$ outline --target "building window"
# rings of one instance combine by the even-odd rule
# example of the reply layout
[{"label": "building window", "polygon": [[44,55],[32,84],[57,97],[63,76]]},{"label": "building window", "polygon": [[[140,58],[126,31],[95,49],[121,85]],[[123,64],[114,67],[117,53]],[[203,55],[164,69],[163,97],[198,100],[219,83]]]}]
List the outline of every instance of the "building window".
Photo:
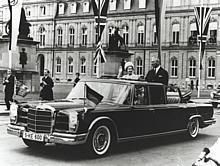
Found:
[{"label": "building window", "polygon": [[191,0],[191,5],[198,5],[199,4],[199,0]]},{"label": "building window", "polygon": [[28,5],[26,8],[25,6],[25,12],[26,16],[31,16],[31,9]]},{"label": "building window", "polygon": [[109,6],[109,10],[112,11],[116,10],[116,6],[117,0],[110,0]]},{"label": "building window", "polygon": [[97,63],[94,63],[93,72],[96,76],[97,73]]},{"label": "building window", "polygon": [[139,75],[143,75],[143,61],[139,56],[136,61],[136,74]]},{"label": "building window", "polygon": [[85,74],[86,72],[86,60],[83,56],[83,58],[81,58],[80,66],[80,70],[81,74]]},{"label": "building window", "polygon": [[197,37],[198,33],[197,32],[196,23],[192,23],[191,25],[190,23],[190,32],[191,34],[189,38],[189,44],[192,45],[196,45],[197,43]]},{"label": "building window", "polygon": [[210,58],[208,61],[208,78],[215,78],[215,59],[214,58]]},{"label": "building window", "polygon": [[178,73],[178,62],[177,58],[172,58],[171,61],[171,77],[177,77]]},{"label": "building window", "polygon": [[109,27],[108,33],[109,39],[109,44],[110,42],[111,37],[113,34],[113,27]]},{"label": "building window", "polygon": [[124,0],[124,9],[126,10],[130,10],[131,8],[131,0]]},{"label": "building window", "polygon": [[179,44],[179,37],[180,25],[178,24],[174,24],[172,27],[173,41],[172,43],[175,44]]},{"label": "building window", "polygon": [[139,0],[139,8],[146,8],[146,0]]},{"label": "building window", "polygon": [[73,59],[74,58],[70,57],[68,59],[68,73],[71,74],[73,73]]},{"label": "building window", "polygon": [[97,44],[98,43],[99,33],[98,27],[96,25],[95,32],[95,43]]},{"label": "building window", "polygon": [[59,8],[58,13],[59,15],[63,15],[64,13],[64,3],[59,3]]},{"label": "building window", "polygon": [[129,34],[128,30],[128,26],[124,26],[123,29],[123,38],[126,45],[128,45]]},{"label": "building window", "polygon": [[39,39],[40,37],[40,41],[39,45],[41,46],[45,46],[45,35],[46,37],[45,32],[45,28],[44,27],[40,27],[39,32],[40,34]]},{"label": "building window", "polygon": [[46,14],[46,7],[44,6],[40,6],[40,16],[45,16]]},{"label": "building window", "polygon": [[56,62],[56,71],[57,73],[61,73],[61,58],[59,57],[57,57]]},{"label": "building window", "polygon": [[153,30],[153,43],[154,45],[157,44],[157,36],[156,29],[156,25],[154,25]]},{"label": "building window", "polygon": [[58,38],[58,43],[57,41],[58,46],[62,46],[63,35],[63,31],[62,28],[58,28],[60,29],[57,29],[57,32],[58,36],[57,34]]},{"label": "building window", "polygon": [[75,29],[74,28],[70,28],[69,31],[69,43],[70,45],[74,45],[75,35]]},{"label": "building window", "polygon": [[142,25],[140,26],[138,26],[138,39],[137,43],[140,45],[143,45],[144,43],[144,26]]},{"label": "building window", "polygon": [[217,22],[211,22],[209,26],[210,38],[208,39],[209,43],[216,43],[217,41],[216,42],[217,32]]},{"label": "building window", "polygon": [[71,5],[70,13],[71,12],[72,13],[76,13],[77,3],[75,2],[74,1]]},{"label": "building window", "polygon": [[82,46],[86,46],[87,44],[87,28],[83,28],[82,31]]},{"label": "building window", "polygon": [[189,61],[189,77],[195,77],[196,75],[196,60],[193,58],[192,57]]},{"label": "building window", "polygon": [[182,1],[178,0],[173,0],[173,6],[180,6],[180,2]]},{"label": "building window", "polygon": [[85,1],[87,2],[83,2],[83,12],[86,13],[84,12],[89,12],[89,2]]}]

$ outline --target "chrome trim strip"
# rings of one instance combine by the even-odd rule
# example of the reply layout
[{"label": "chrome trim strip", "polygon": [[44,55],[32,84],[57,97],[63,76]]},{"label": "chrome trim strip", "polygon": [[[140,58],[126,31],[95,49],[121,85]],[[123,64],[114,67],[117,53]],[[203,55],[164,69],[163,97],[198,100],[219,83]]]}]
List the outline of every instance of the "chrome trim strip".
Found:
[{"label": "chrome trim strip", "polygon": [[189,120],[192,120],[194,118],[201,118],[203,116],[199,115],[194,115],[190,117]]},{"label": "chrome trim strip", "polygon": [[183,130],[178,130],[167,132],[159,133],[155,134],[151,134],[139,136],[128,137],[124,138],[118,138],[118,142],[122,142],[126,141],[133,140],[141,139],[154,137],[166,135],[170,135],[176,133],[184,132],[188,130],[186,129],[181,129]]},{"label": "chrome trim strip", "polygon": [[99,117],[94,120],[93,120],[88,129],[89,132],[96,123],[97,122],[101,120],[109,120],[113,123],[114,127],[116,130],[116,138],[118,139],[119,138],[118,134],[118,130],[116,124],[115,123],[111,118],[107,117],[103,116],[105,117]]},{"label": "chrome trim strip", "polygon": [[209,120],[203,121],[204,124],[209,125],[216,123],[216,120],[214,119]]}]

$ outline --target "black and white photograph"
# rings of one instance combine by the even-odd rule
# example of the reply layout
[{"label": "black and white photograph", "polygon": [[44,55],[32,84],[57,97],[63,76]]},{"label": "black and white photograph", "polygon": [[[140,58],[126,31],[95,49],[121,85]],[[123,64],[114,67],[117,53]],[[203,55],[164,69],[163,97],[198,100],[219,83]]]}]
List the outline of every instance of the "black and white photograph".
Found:
[{"label": "black and white photograph", "polygon": [[0,166],[7,166],[82,166],[213,166],[220,166],[220,72],[220,24],[220,0],[0,0],[0,7]]}]

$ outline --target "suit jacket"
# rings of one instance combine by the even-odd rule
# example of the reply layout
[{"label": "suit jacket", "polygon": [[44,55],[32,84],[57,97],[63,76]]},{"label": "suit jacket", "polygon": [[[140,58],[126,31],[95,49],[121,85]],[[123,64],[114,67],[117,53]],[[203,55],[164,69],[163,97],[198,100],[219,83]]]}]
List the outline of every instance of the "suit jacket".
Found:
[{"label": "suit jacket", "polygon": [[40,86],[44,87],[41,89],[40,96],[42,99],[43,100],[53,100],[53,92],[52,87],[53,89],[54,84],[53,80],[52,80],[49,76],[45,78],[44,76],[42,79],[42,81],[46,82],[47,85],[45,85],[42,83],[41,82]]},{"label": "suit jacket", "polygon": [[169,76],[167,71],[161,67],[160,67],[158,71],[157,72],[156,74],[154,69],[153,69],[148,72],[145,78],[146,81],[150,82],[154,82],[161,83],[165,85],[168,85],[168,82]]},{"label": "suit jacket", "polygon": [[[5,93],[11,95],[15,94],[14,93],[15,83],[15,76],[11,75],[9,77],[5,77],[3,84],[4,86],[5,84]],[[5,80],[8,80],[10,82],[5,82]]]}]

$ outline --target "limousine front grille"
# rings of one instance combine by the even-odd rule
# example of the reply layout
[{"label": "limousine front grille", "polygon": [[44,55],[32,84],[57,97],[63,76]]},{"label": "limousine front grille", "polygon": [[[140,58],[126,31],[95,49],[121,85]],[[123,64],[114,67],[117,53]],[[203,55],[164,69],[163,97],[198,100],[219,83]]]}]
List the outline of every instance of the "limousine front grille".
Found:
[{"label": "limousine front grille", "polygon": [[28,116],[27,123],[27,127],[28,131],[30,131],[38,133],[49,133],[51,132],[52,124],[52,111],[47,109],[36,109],[30,108],[28,109],[27,118]]},{"label": "limousine front grille", "polygon": [[28,108],[24,108],[20,106],[18,106],[18,114],[17,123],[20,125],[26,126],[27,124],[27,111],[25,111],[23,110]]}]

